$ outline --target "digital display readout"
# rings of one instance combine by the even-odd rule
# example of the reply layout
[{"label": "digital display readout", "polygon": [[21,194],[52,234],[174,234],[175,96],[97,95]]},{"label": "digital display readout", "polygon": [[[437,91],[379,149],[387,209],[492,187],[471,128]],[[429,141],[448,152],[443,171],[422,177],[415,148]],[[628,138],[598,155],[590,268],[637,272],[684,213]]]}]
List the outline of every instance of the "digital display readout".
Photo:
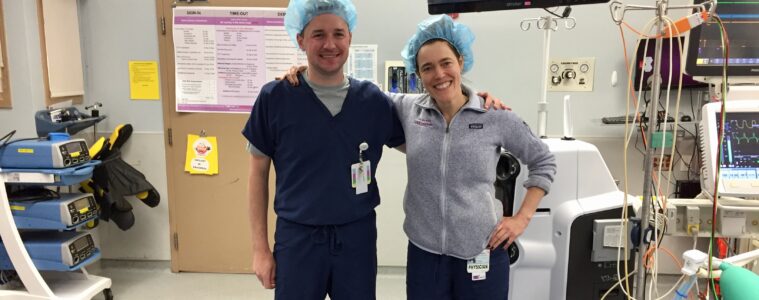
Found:
[{"label": "digital display readout", "polygon": [[74,143],[69,143],[65,145],[65,147],[68,153],[74,153],[81,152],[82,150],[81,144],[78,142],[72,142]]},{"label": "digital display readout", "polygon": [[90,244],[87,237],[85,236],[78,239],[73,243],[75,250],[75,252],[79,252],[87,248]]},{"label": "digital display readout", "polygon": [[73,203],[76,210],[80,210],[89,207],[89,203],[88,198],[83,198],[78,200]]}]

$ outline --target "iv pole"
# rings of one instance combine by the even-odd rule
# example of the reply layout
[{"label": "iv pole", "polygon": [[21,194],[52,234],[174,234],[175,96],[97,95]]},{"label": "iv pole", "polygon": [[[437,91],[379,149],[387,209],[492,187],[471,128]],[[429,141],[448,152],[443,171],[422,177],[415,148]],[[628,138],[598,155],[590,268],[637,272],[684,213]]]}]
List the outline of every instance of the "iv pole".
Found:
[{"label": "iv pole", "polygon": [[[640,224],[641,227],[639,239],[640,243],[638,247],[638,260],[637,264],[638,268],[643,268],[645,261],[644,254],[648,245],[644,241],[646,229],[651,218],[650,212],[651,204],[653,200],[651,191],[652,185],[652,177],[654,149],[649,142],[644,159],[644,181]],[[668,0],[657,0],[656,7],[632,5],[626,5],[617,0],[612,2],[610,6],[613,21],[618,25],[622,23],[626,10],[655,10],[657,21],[657,33],[664,33],[665,18],[669,9],[692,9],[696,8],[705,10],[704,4],[699,5],[669,6]],[[653,82],[651,89],[653,94],[651,99],[659,99],[662,76],[659,76],[661,68],[662,42],[662,36],[657,34],[654,59]],[[645,285],[644,283],[646,276],[645,270],[639,270],[636,275],[634,298],[641,299],[645,299]],[[658,121],[656,104],[651,104],[647,113],[649,121],[647,132],[648,137],[652,136],[655,128],[654,123]]]},{"label": "iv pole", "polygon": [[572,17],[556,17],[549,15],[538,18],[528,18],[521,21],[520,28],[524,31],[530,30],[531,24],[534,22],[537,28],[544,30],[543,47],[543,75],[541,91],[541,98],[538,104],[538,120],[537,135],[541,138],[546,138],[547,116],[548,111],[547,106],[547,89],[549,72],[548,68],[550,56],[550,44],[552,31],[558,30],[558,20],[562,20],[566,29],[571,31],[576,25],[576,20]]}]

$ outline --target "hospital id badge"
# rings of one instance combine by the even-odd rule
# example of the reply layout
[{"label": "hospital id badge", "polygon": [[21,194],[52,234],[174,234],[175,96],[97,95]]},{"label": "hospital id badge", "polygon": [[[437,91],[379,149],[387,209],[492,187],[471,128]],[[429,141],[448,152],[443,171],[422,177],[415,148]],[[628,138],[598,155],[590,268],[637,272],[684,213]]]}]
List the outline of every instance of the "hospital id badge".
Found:
[{"label": "hospital id badge", "polygon": [[[489,266],[490,250],[486,248],[484,251],[472,259],[468,260],[467,265],[467,272],[474,274],[483,274],[489,271]],[[473,278],[474,281],[474,275]]]},{"label": "hospital id badge", "polygon": [[478,281],[485,280],[486,278],[486,273],[482,272],[484,273],[473,273],[471,274],[472,278],[472,281]]},{"label": "hospital id badge", "polygon": [[356,195],[362,194],[368,192],[368,186],[371,182],[371,165],[370,161],[364,161],[351,165],[351,177],[352,187],[356,189]]}]

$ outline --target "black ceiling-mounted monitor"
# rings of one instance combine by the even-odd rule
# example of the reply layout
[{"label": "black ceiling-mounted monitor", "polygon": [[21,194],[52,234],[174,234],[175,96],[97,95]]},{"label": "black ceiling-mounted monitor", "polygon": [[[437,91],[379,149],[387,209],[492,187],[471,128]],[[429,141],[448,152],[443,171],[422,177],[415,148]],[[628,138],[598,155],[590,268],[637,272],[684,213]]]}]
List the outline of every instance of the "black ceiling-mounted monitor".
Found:
[{"label": "black ceiling-mounted monitor", "polygon": [[428,0],[428,12],[431,14],[456,13],[475,12],[518,9],[537,8],[544,8],[562,6],[603,3],[609,2],[611,0]]},{"label": "black ceiling-mounted monitor", "polygon": [[[759,3],[755,0],[732,0],[728,2],[718,2],[716,11],[724,23],[729,39],[728,76],[759,76]],[[724,59],[722,48],[720,31],[717,22],[708,22],[690,31],[686,62],[686,73],[695,77],[717,77],[722,76]]]}]

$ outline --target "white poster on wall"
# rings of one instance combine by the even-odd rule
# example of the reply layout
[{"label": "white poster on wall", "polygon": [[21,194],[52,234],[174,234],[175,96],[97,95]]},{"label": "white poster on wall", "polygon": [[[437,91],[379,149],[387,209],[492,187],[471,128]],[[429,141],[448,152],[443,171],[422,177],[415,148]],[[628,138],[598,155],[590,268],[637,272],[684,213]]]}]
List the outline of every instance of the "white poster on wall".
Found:
[{"label": "white poster on wall", "polygon": [[249,113],[263,85],[288,71],[291,66],[307,64],[305,54],[295,47],[284,28],[284,8],[180,7],[174,9],[173,27],[176,89],[176,111],[184,112]]},{"label": "white poster on wall", "polygon": [[367,80],[379,85],[379,81],[377,77],[377,54],[378,46],[375,44],[356,44],[350,46],[350,55],[345,64],[344,71],[347,75],[360,80]]}]

